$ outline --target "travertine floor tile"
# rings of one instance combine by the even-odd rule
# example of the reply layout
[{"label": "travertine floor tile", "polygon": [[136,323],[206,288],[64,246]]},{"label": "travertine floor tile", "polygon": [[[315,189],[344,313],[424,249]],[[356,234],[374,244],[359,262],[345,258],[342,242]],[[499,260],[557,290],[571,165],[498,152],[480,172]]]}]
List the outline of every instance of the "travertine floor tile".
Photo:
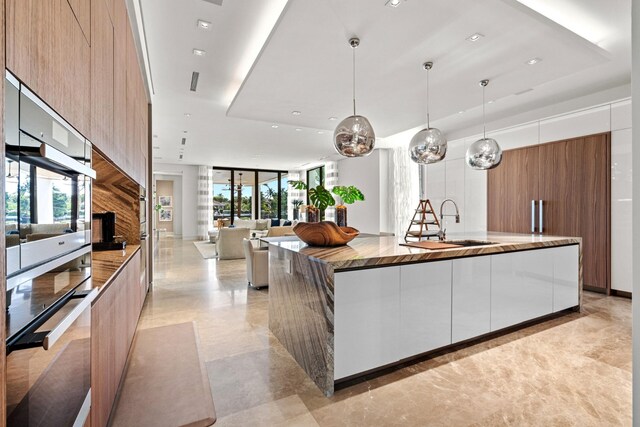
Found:
[{"label": "travertine floor tile", "polygon": [[244,260],[204,260],[191,242],[166,239],[160,242],[153,291],[148,295],[138,328],[145,328],[194,320],[200,340],[200,356],[206,364],[220,425],[353,426],[575,426],[631,425],[631,302],[626,299],[584,292],[582,310],[416,363],[405,366],[385,375],[373,376],[338,391],[330,398],[325,397],[268,330],[268,291],[247,288]]}]

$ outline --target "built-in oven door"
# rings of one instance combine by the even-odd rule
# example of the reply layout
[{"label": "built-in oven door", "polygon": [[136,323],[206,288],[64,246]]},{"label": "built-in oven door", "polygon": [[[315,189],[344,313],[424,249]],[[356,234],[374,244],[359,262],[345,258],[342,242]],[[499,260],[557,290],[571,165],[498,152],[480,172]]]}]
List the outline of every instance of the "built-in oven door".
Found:
[{"label": "built-in oven door", "polygon": [[97,290],[91,290],[87,284],[73,291],[69,298],[65,299],[54,313],[30,330],[19,340],[8,344],[7,369],[7,426],[83,426],[88,417],[91,404],[90,380],[91,374],[91,302],[97,294]]}]

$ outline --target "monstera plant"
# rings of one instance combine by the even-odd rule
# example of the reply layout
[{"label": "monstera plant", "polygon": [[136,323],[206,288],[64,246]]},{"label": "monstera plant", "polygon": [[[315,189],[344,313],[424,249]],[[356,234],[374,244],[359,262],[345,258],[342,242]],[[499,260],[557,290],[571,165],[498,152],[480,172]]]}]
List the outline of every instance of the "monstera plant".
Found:
[{"label": "monstera plant", "polygon": [[308,188],[307,184],[302,181],[289,181],[289,183],[295,190],[306,190],[308,195],[309,200],[312,204],[307,207],[307,220],[310,222],[317,222],[319,219],[319,213],[331,206],[335,206],[335,200],[330,191],[326,189],[322,184],[315,187]]},{"label": "monstera plant", "polygon": [[[309,222],[316,222],[319,218],[319,213],[331,206],[335,206],[335,200],[331,192],[322,185],[310,188],[302,181],[289,181],[289,183],[295,190],[306,190],[311,204],[307,209],[308,219]],[[346,226],[347,219],[346,214],[346,207],[344,204],[352,204],[356,202],[366,200],[363,194],[356,186],[337,186],[332,189],[333,193],[340,197],[342,204],[336,207],[336,221],[339,226]]]}]

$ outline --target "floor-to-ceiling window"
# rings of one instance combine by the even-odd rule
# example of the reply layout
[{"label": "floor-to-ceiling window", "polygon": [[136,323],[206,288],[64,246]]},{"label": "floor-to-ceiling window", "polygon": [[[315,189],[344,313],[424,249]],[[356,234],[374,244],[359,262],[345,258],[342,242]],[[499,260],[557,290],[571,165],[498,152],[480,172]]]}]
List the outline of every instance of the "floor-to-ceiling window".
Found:
[{"label": "floor-to-ceiling window", "polygon": [[244,219],[272,218],[270,219],[287,218],[287,203],[288,183],[286,171],[213,167],[213,220],[228,218],[232,220],[237,217]]},{"label": "floor-to-ceiling window", "polygon": [[[325,166],[320,166],[315,168],[307,170],[306,176],[307,178],[307,184],[308,188],[313,188],[319,185],[324,185],[325,177]],[[324,220],[325,211],[320,211],[320,219]],[[311,204],[308,193],[307,191],[307,204]]]}]

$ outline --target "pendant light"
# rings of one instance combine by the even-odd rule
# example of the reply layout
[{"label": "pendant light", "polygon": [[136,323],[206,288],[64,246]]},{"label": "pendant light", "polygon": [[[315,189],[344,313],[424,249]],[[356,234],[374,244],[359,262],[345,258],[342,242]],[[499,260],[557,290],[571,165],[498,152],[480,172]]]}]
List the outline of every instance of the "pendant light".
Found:
[{"label": "pendant light", "polygon": [[485,89],[489,82],[490,81],[486,79],[479,82],[483,89],[483,137],[470,145],[466,153],[466,162],[472,169],[481,170],[486,170],[494,168],[500,164],[502,157],[502,150],[495,139],[486,137],[485,101]]},{"label": "pendant light", "polygon": [[360,45],[360,40],[354,37],[348,41],[353,50],[353,115],[346,118],[339,123],[334,132],[334,144],[338,153],[346,157],[358,157],[365,156],[371,153],[375,144],[375,133],[368,119],[362,116],[356,114],[356,72],[355,49]]},{"label": "pendant light", "polygon": [[433,66],[433,62],[425,62],[422,67],[426,70],[427,78],[426,77],[427,85],[426,95],[427,103],[426,107],[427,117],[427,127],[419,131],[412,139],[410,143],[409,150],[411,159],[416,163],[421,164],[428,164],[437,162],[444,159],[447,151],[447,142],[442,132],[436,128],[430,128],[429,103],[429,72]]}]

